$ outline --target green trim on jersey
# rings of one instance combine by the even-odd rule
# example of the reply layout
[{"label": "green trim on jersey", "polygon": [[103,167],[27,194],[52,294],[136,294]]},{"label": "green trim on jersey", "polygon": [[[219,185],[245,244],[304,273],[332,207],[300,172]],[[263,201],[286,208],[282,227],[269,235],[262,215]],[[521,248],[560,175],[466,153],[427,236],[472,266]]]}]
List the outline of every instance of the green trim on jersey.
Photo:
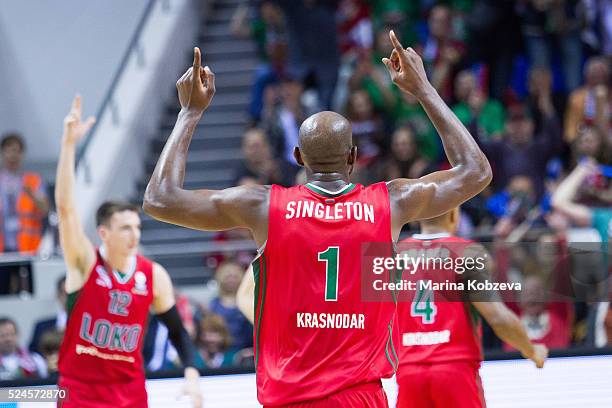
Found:
[{"label": "green trim on jersey", "polygon": [[71,293],[67,293],[66,306],[67,317],[69,318],[74,307],[78,299],[79,294],[80,296],[81,289]]},{"label": "green trim on jersey", "polygon": [[[256,326],[257,324],[255,342],[255,368],[257,370],[260,353],[259,347],[260,337],[261,323],[265,299],[266,281],[266,261],[265,256],[263,253],[252,262],[255,284],[254,318],[257,319]],[[260,290],[260,276],[263,272],[262,283],[261,297],[259,296]],[[258,304],[259,306],[259,316],[257,313]],[[260,262],[263,267],[260,269]]]},{"label": "green trim on jersey", "polygon": [[352,183],[348,184],[337,192],[333,192],[326,190],[311,183],[306,183],[305,187],[314,192],[325,197],[331,198],[336,197],[347,194],[354,189],[356,185]]},{"label": "green trim on jersey", "polygon": [[136,269],[135,267],[129,272],[125,273],[118,270],[113,269],[113,273],[118,282],[122,284],[127,284],[130,280],[134,274]]},{"label": "green trim on jersey", "polygon": [[[397,371],[399,363],[399,360],[393,344],[392,337],[392,323],[391,321],[388,325],[389,335],[387,342],[385,346],[385,354],[388,361],[391,365],[395,374]],[[389,352],[389,348],[391,348],[392,352],[392,353]],[[395,362],[392,358],[391,353],[395,359]]]}]

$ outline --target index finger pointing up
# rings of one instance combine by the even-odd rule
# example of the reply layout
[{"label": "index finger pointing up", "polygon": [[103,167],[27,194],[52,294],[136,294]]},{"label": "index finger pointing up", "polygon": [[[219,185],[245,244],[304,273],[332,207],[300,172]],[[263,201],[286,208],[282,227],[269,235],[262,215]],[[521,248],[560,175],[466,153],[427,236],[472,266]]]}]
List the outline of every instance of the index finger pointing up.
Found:
[{"label": "index finger pointing up", "polygon": [[198,73],[199,73],[199,69],[201,65],[201,53],[199,48],[198,47],[194,47],[194,54],[193,67],[195,72]]},{"label": "index finger pointing up", "polygon": [[398,52],[400,57],[402,56],[404,51],[403,47],[397,38],[393,30],[391,30],[389,34],[390,38],[391,41],[394,47]]}]

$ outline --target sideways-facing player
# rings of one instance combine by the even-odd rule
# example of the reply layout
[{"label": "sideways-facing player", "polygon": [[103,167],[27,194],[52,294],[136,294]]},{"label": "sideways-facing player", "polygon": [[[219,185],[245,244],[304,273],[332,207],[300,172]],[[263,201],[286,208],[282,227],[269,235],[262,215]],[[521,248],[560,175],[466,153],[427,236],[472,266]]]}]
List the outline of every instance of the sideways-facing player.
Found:
[{"label": "sideways-facing player", "polygon": [[[401,299],[397,306],[401,340],[399,348],[399,367],[396,375],[399,388],[397,408],[463,408],[485,407],[484,395],[478,371],[483,357],[482,353],[479,315],[483,317],[501,339],[519,350],[525,358],[532,359],[538,368],[542,368],[549,352],[544,345],[532,344],[518,317],[497,298],[496,294],[473,291],[431,290],[417,287],[412,302]],[[482,281],[489,275],[491,268],[489,256],[482,246],[472,241],[453,236],[456,231],[459,218],[459,208],[437,217],[421,221],[421,233],[402,241],[398,247],[401,252],[419,256],[423,255],[431,261],[436,256],[445,259],[456,256],[473,259],[474,267],[459,274],[457,270],[431,269],[420,268],[412,275],[404,275],[404,279],[415,281],[429,279],[435,283],[463,282],[467,290],[467,279]]]},{"label": "sideways-facing player", "polygon": [[84,233],[75,205],[74,188],[75,147],[77,142],[92,126],[93,118],[81,122],[81,101],[78,95],[64,121],[64,132],[60,157],[57,169],[55,195],[59,219],[59,233],[67,269],[66,287],[68,320],[64,339],[59,354],[59,387],[67,390],[67,399],[57,404],[63,408],[143,408],[147,406],[142,348],[148,315],[151,308],[168,328],[170,338],[178,352],[185,367],[185,393],[191,396],[195,407],[200,407],[202,398],[199,388],[199,374],[194,365],[194,347],[181,321],[175,305],[172,283],[165,268],[137,254],[140,237],[140,220],[138,207],[126,203],[108,202],[101,205],[96,214],[98,234],[104,244],[97,250]]}]

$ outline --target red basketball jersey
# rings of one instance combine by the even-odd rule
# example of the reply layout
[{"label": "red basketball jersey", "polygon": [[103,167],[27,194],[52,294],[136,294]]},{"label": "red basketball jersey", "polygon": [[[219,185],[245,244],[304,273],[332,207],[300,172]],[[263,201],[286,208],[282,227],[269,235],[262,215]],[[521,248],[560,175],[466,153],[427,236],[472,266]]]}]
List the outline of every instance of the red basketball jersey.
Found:
[{"label": "red basketball jersey", "polygon": [[[403,366],[411,364],[428,364],[440,362],[465,361],[480,363],[482,356],[480,319],[468,301],[457,301],[457,291],[452,297],[439,291],[426,289],[419,290],[417,285],[417,290],[410,293],[415,296],[412,300],[404,299],[398,303],[398,315],[400,334],[398,380],[403,376]],[[436,250],[428,253],[446,254],[447,257],[460,256],[463,251],[472,241],[448,235],[418,235],[401,241],[401,250],[408,248],[423,253],[427,251]],[[441,270],[419,270],[409,279],[416,282],[420,274],[425,280],[428,274],[435,282],[461,282],[461,275],[452,270],[439,269]],[[438,252],[439,248],[448,250]]]},{"label": "red basketball jersey", "polygon": [[144,372],[142,352],[142,346],[147,320],[153,297],[153,269],[151,261],[139,255],[134,258],[135,263],[128,274],[123,277],[111,269],[98,252],[96,262],[86,282],[80,290],[75,304],[69,315],[64,339],[59,353],[59,372],[61,376],[84,382],[126,382],[141,378],[144,385]]},{"label": "red basketball jersey", "polygon": [[370,382],[392,376],[397,365],[397,357],[393,347],[392,335],[396,306],[394,302],[364,302],[361,297],[361,256],[362,244],[376,242],[391,243],[390,205],[386,183],[379,183],[368,187],[350,184],[340,191],[333,193],[309,184],[286,188],[274,185],[270,194],[268,239],[263,250],[253,263],[256,286],[255,301],[255,359],[257,378],[258,400],[265,405],[278,405],[321,398],[357,384]]}]

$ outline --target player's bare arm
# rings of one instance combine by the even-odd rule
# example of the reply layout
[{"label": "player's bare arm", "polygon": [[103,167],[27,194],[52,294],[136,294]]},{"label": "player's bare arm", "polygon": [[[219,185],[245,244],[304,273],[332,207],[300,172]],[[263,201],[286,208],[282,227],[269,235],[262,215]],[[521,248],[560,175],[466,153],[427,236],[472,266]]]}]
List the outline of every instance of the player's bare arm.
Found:
[{"label": "player's bare arm", "polygon": [[198,408],[202,406],[203,397],[200,389],[199,378],[199,372],[193,365],[193,358],[194,348],[176,310],[173,284],[168,273],[161,265],[154,263],[153,268],[153,298],[152,307],[154,312],[167,327],[170,339],[177,350],[185,367],[184,372],[185,383],[182,389],[183,394],[190,396],[194,408]]},{"label": "player's bare arm", "polygon": [[[546,346],[532,343],[528,336],[526,331],[518,317],[506,306],[496,293],[490,293],[489,291],[482,293],[469,293],[471,303],[491,327],[500,339],[521,352],[522,356],[533,361],[538,368],[542,368],[548,355],[548,350]],[[492,274],[494,266],[490,255],[482,245],[478,244],[473,244],[466,249],[464,254],[466,258],[472,259],[483,258],[485,267],[480,270],[466,272],[465,278],[479,280],[489,279]]]},{"label": "player's bare arm", "polygon": [[244,275],[236,295],[238,308],[249,321],[254,325],[254,296],[255,288],[254,275],[252,266],[249,266]]},{"label": "player's bare arm", "polygon": [[74,197],[76,144],[93,126],[95,120],[92,116],[83,121],[81,117],[81,98],[77,95],[73,101],[71,109],[64,121],[61,151],[57,167],[55,191],[55,198],[59,221],[59,231],[60,241],[67,267],[66,291],[70,293],[80,289],[83,285],[95,261],[95,248],[84,232],[76,207]]},{"label": "player's bare arm", "polygon": [[267,237],[267,205],[269,188],[264,186],[242,186],[219,190],[185,190],[183,185],[189,146],[196,127],[215,94],[215,76],[208,66],[202,68],[200,50],[195,47],[193,66],[189,68],[176,83],[181,108],[174,128],[161,154],[144,194],[143,208],[145,212],[158,220],[199,230],[225,230],[240,227],[244,227],[251,230],[258,245],[263,245]]},{"label": "player's bare arm", "polygon": [[440,97],[427,78],[422,60],[412,48],[404,49],[392,31],[390,37],[394,47],[390,58],[384,58],[383,62],[388,69],[394,83],[404,92],[410,93],[418,99],[441,137],[445,152],[452,168],[445,171],[434,172],[418,179],[396,179],[388,183],[391,203],[393,231],[394,237],[398,236],[402,226],[409,221],[431,218],[442,214],[459,205],[483,190],[491,182],[492,174],[489,162],[468,131]]}]

